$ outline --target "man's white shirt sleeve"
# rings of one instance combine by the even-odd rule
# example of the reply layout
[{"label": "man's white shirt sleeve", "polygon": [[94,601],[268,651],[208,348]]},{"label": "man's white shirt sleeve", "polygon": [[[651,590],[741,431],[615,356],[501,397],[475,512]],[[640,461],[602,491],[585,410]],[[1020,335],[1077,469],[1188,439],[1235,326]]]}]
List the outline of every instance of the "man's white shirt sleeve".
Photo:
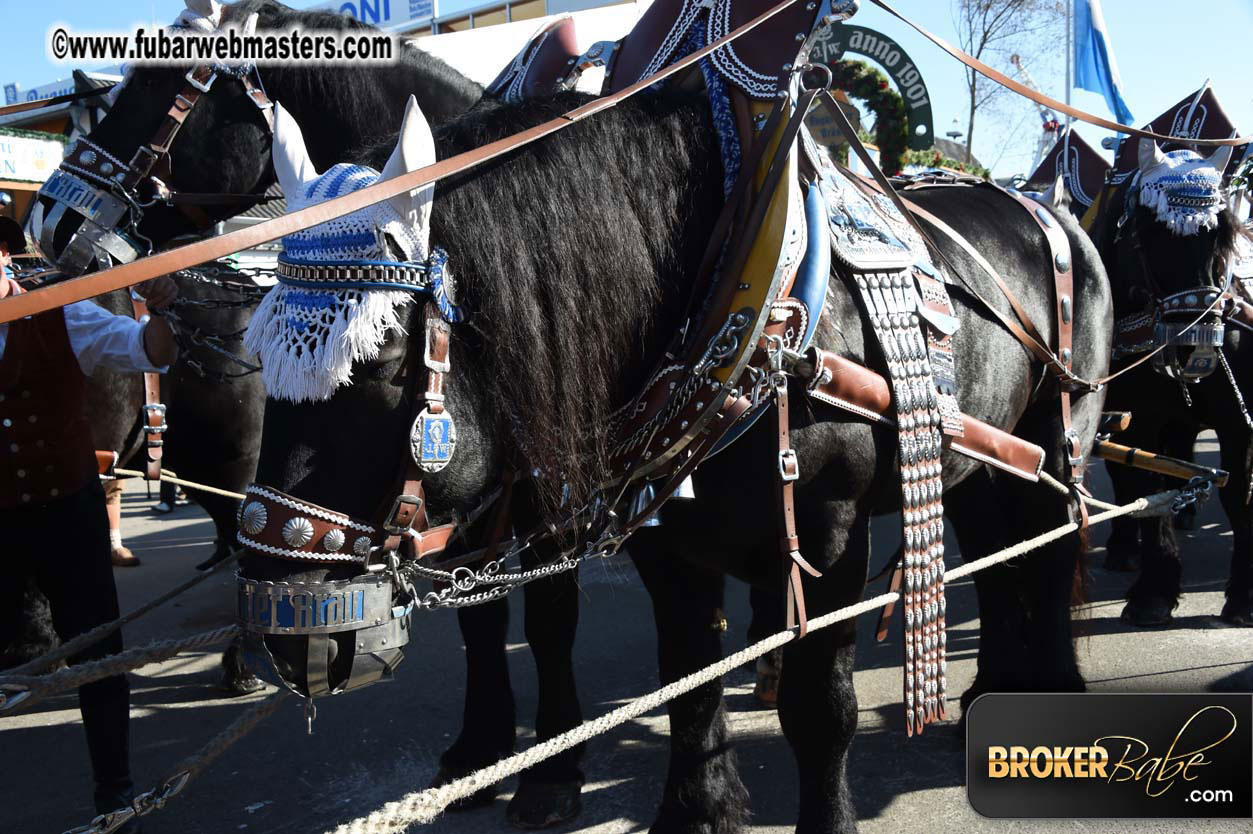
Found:
[{"label": "man's white shirt sleeve", "polygon": [[147,355],[144,345],[143,324],[126,316],[115,315],[90,301],[81,301],[65,306],[64,312],[69,341],[84,374],[91,375],[98,366],[121,372],[165,372],[167,367],[154,366]]}]

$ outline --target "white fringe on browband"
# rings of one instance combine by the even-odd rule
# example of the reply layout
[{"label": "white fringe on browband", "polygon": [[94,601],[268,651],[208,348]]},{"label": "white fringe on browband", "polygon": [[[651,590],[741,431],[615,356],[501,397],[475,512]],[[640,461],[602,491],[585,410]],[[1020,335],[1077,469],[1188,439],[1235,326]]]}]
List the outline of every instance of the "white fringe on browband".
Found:
[{"label": "white fringe on browband", "polygon": [[270,398],[295,402],[328,400],[340,385],[350,384],[352,363],[375,360],[390,331],[406,333],[398,314],[399,308],[411,302],[411,294],[404,291],[370,290],[315,290],[279,285],[266,295],[251,320],[244,338],[244,348],[260,358],[262,377]]}]

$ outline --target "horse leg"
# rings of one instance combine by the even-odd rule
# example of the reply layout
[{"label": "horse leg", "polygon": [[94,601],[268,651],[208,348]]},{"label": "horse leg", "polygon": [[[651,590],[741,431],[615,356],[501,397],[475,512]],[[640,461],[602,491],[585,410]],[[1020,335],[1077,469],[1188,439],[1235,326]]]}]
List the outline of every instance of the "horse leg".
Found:
[{"label": "horse leg", "polygon": [[[800,834],[856,831],[856,813],[848,786],[847,755],[857,725],[857,699],[853,684],[856,627],[854,620],[847,620],[785,645],[779,688],[779,715],[782,728],[796,759],[799,781],[799,807],[796,830]],[[869,515],[856,512],[850,503],[841,503],[834,509],[798,513],[798,533],[805,557],[823,572],[822,578],[803,578],[804,593],[809,615],[816,616],[859,601],[865,584],[869,557]]]},{"label": "horse leg", "polygon": [[[1106,542],[1106,553],[1103,564],[1105,570],[1117,572],[1133,572],[1140,569],[1140,520],[1124,515],[1112,521],[1110,534]],[[1122,505],[1148,494],[1153,480],[1146,473],[1118,463],[1111,463],[1106,467],[1113,489],[1115,504]]]},{"label": "horse leg", "polygon": [[[963,713],[977,695],[992,690],[1081,691],[1086,687],[1079,671],[1072,637],[1071,606],[1086,544],[1084,535],[1068,535],[1011,562],[979,572],[975,579],[980,608],[980,645],[976,683],[962,695]],[[979,558],[998,546],[1030,538],[1066,524],[1070,519],[1070,500],[1041,485],[986,470],[975,475],[945,499],[946,509],[954,516],[965,559]],[[1016,434],[1046,449],[1045,471],[1062,481],[1065,462],[1060,417],[1051,400],[1030,408],[1016,427]],[[1080,397],[1072,408],[1072,418],[1082,437],[1085,423],[1095,428],[1100,402]],[[998,507],[997,520],[990,519],[989,506]]]},{"label": "horse leg", "polygon": [[[536,729],[538,742],[543,742],[582,723],[582,715],[575,682],[572,653],[578,618],[578,595],[577,572],[567,571],[525,585],[525,633],[536,663],[538,686]],[[581,811],[580,792],[585,779],[581,766],[584,745],[579,745],[521,773],[518,788],[507,809],[508,821],[516,827],[535,829],[559,824],[573,819]]]},{"label": "horse leg", "polygon": [[[651,831],[657,834],[727,834],[741,830],[748,817],[748,796],[737,772],[734,754],[728,742],[722,679],[716,679],[670,701],[667,705],[670,728],[670,754],[669,769],[661,806]],[[721,659],[721,633],[709,627],[722,603],[723,577],[683,562],[678,554],[662,548],[642,547],[646,538],[637,533],[630,555],[652,599],[657,632],[661,683],[667,684]]]},{"label": "horse leg", "polygon": [[[453,744],[440,756],[440,767],[432,785],[441,785],[491,764],[513,752],[516,735],[516,708],[510,682],[505,648],[509,613],[507,600],[500,599],[477,605],[458,608],[458,621],[465,645],[467,672],[462,729]],[[499,785],[489,785],[462,801],[449,806],[450,810],[463,810],[490,804],[499,792]]]},{"label": "horse leg", "polygon": [[[1163,454],[1183,460],[1194,461],[1194,451],[1195,441],[1198,433],[1195,427],[1179,424],[1171,424],[1163,434],[1162,447]],[[1190,531],[1196,529],[1197,505],[1193,502],[1174,514],[1173,524],[1177,530]]]},{"label": "horse leg", "polygon": [[1230,473],[1228,484],[1220,490],[1221,501],[1233,530],[1233,543],[1230,578],[1227,585],[1225,602],[1220,616],[1223,621],[1236,625],[1246,626],[1253,625],[1253,518],[1248,501],[1253,465],[1253,438],[1247,428],[1242,427],[1225,432],[1220,437],[1221,467]]},{"label": "horse leg", "polygon": [[[768,637],[780,630],[785,623],[784,598],[778,589],[753,586],[749,590],[752,615],[747,634],[747,641],[750,645]],[[781,672],[783,651],[780,647],[758,658],[754,667],[755,677],[754,696],[763,706],[777,707],[779,679]]]},{"label": "horse leg", "polygon": [[[976,678],[960,699],[963,719],[970,704],[981,694],[993,691],[1027,691],[1030,677],[1025,645],[1025,615],[1017,567],[1000,563],[974,574],[979,616],[979,634]],[[985,467],[976,471],[960,484],[944,492],[945,515],[952,524],[964,561],[972,561],[1012,543],[1013,523],[1009,507],[1003,503],[1006,496],[994,480],[989,469]]]},{"label": "horse leg", "polygon": [[[1178,605],[1181,589],[1182,568],[1172,517],[1166,515],[1140,519],[1141,557],[1141,573],[1126,594],[1128,601],[1121,614],[1122,622],[1138,627],[1149,627],[1165,625],[1171,621],[1173,611]],[[1163,484],[1160,478],[1147,478],[1147,482],[1159,487]],[[1157,490],[1151,487],[1141,494],[1149,494]]]}]

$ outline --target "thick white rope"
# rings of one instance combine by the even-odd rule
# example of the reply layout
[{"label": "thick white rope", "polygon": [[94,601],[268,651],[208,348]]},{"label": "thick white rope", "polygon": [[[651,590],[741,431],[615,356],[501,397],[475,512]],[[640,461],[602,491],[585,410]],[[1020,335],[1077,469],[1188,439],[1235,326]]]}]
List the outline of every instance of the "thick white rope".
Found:
[{"label": "thick white rope", "polygon": [[[411,793],[365,816],[336,827],[332,834],[402,834],[411,825],[429,823],[438,817],[448,805],[612,729],[798,638],[796,630],[785,630],[553,738],[445,785]],[[951,581],[1018,557],[1075,532],[1080,526],[1072,522],[947,572],[945,578]],[[814,632],[898,601],[900,593],[889,592],[810,620],[807,629]],[[1135,501],[1090,517],[1089,525],[1126,515],[1159,511],[1162,506],[1168,507],[1182,494],[1178,489]]]},{"label": "thick white rope", "polygon": [[0,712],[13,709],[19,705],[28,706],[52,694],[129,671],[151,663],[167,659],[187,649],[211,646],[233,638],[241,631],[236,624],[183,637],[157,641],[98,659],[78,664],[44,675],[0,675]]}]

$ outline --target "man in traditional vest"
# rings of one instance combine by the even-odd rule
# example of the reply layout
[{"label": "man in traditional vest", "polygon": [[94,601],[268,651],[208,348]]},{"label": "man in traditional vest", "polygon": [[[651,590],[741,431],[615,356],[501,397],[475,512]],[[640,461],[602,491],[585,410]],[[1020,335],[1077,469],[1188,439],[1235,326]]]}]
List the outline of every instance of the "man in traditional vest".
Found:
[{"label": "man in traditional vest", "polygon": [[[116,316],[87,300],[0,325],[0,528],[4,536],[4,580],[0,584],[0,645],[11,641],[20,627],[21,595],[31,576],[50,603],[54,627],[63,641],[120,616],[110,557],[109,527],[85,405],[85,382],[96,365],[124,372],[163,372],[177,355],[171,327],[156,314],[173,302],[177,288],[167,276],[138,286],[154,314],[145,325],[128,317]],[[127,806],[134,793],[129,771],[129,687],[123,674],[79,687],[79,701],[95,783],[94,807],[101,813]],[[25,250],[21,229],[12,219],[0,217],[0,299],[23,290],[6,274],[10,256]],[[122,651],[121,633],[116,632],[70,659],[75,663]],[[137,818],[119,831],[138,832]]]}]

